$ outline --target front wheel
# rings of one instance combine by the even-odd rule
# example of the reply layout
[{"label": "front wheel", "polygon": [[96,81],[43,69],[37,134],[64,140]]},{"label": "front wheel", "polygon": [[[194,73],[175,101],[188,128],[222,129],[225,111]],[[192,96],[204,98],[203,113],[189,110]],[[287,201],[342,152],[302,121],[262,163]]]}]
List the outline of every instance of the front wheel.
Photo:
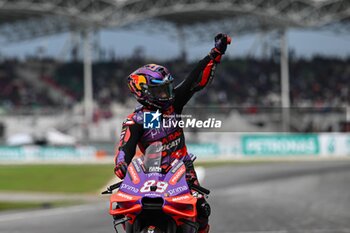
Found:
[{"label": "front wheel", "polygon": [[143,228],[141,232],[139,233],[166,233],[162,231],[158,228],[154,226],[151,226],[150,224],[150,226]]}]

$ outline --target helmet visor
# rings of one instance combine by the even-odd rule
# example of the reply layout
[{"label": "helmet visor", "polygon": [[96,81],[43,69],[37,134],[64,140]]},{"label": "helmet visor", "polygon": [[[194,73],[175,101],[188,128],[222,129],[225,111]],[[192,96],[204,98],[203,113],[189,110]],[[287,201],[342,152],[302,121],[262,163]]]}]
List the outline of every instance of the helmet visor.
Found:
[{"label": "helmet visor", "polygon": [[152,97],[160,101],[167,101],[173,98],[173,86],[172,82],[166,82],[166,83],[159,85],[149,85],[148,89]]}]

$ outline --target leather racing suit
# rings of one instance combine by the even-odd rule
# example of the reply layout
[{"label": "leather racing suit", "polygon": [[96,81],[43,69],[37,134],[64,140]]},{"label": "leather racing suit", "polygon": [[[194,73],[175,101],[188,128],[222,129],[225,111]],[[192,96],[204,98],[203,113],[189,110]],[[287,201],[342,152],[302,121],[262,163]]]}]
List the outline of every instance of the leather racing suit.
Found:
[{"label": "leather racing suit", "polygon": [[[125,162],[129,165],[135,154],[137,145],[143,153],[152,142],[161,141],[163,146],[162,151],[162,167],[169,166],[174,159],[181,159],[187,164],[186,175],[187,180],[199,184],[194,168],[192,163],[186,163],[191,159],[186,147],[185,139],[183,130],[180,126],[175,126],[165,128],[160,124],[160,128],[152,129],[144,129],[143,125],[144,119],[144,112],[155,111],[155,109],[141,105],[131,114],[127,118],[123,123],[119,144],[118,143],[115,159],[115,163]],[[171,106],[161,112],[165,115],[177,115],[181,114],[184,107],[191,98],[193,94],[207,86],[214,77],[215,69],[221,58],[221,54],[210,54],[203,58],[195,67],[185,80],[174,88],[174,99]],[[208,218],[210,214],[210,207],[207,203],[204,198],[198,200],[197,206],[198,216],[197,220],[200,225],[200,230],[208,225]]]}]

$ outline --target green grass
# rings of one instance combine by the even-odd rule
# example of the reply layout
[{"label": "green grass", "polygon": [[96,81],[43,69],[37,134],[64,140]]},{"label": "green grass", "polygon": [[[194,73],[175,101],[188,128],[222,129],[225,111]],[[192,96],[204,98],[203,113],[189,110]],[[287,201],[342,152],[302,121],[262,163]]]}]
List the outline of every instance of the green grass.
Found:
[{"label": "green grass", "polygon": [[0,202],[0,211],[10,210],[27,209],[34,209],[47,208],[51,208],[65,206],[73,204],[74,203],[66,202],[49,202],[45,203],[37,202]]},{"label": "green grass", "polygon": [[62,193],[91,193],[97,191],[110,180],[113,175],[113,164],[109,165],[103,165],[99,164],[97,165],[0,165],[0,191],[12,191],[35,192]]},{"label": "green grass", "polygon": [[[46,164],[44,165],[0,165],[0,191],[38,192],[57,193],[95,193],[107,183],[113,176],[113,164],[108,165],[102,164],[90,165],[50,165]],[[196,168],[199,166],[208,167],[229,165],[231,166],[240,165],[250,165],[260,163],[264,163],[279,162],[279,160],[257,159],[255,160],[250,160],[227,161],[219,160],[207,162],[197,161],[195,163]]]}]

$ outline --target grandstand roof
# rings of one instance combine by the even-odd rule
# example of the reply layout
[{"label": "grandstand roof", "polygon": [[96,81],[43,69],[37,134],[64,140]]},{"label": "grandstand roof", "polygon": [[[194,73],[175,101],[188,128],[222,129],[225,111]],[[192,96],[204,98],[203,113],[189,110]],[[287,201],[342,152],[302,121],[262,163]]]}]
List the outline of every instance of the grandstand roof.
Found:
[{"label": "grandstand roof", "polygon": [[178,25],[197,25],[219,20],[226,21],[219,26],[225,25],[238,31],[249,31],[263,28],[298,27],[318,27],[339,23],[349,28],[350,16],[350,1],[346,0],[210,0],[91,0],[0,0],[0,41],[12,42],[22,40],[74,30],[80,30],[87,27],[111,28],[129,25],[136,22],[142,22],[148,19],[154,19],[174,23]]}]

